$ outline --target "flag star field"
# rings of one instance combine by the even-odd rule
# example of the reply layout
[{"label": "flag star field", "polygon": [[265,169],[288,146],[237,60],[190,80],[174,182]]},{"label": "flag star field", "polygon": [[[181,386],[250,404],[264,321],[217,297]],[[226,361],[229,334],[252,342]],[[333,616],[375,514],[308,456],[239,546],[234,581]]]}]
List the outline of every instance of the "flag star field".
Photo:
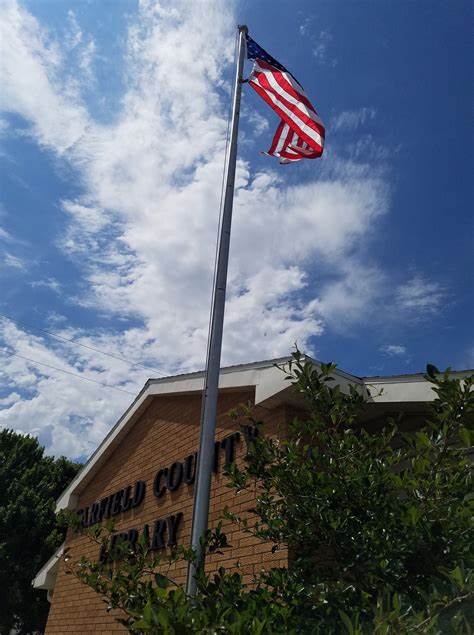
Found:
[{"label": "flag star field", "polygon": [[288,355],[294,345],[353,374],[366,376],[422,372],[427,363],[459,369],[474,368],[473,293],[472,5],[467,0],[418,2],[282,1],[139,1],[104,2],[5,0],[0,5],[0,426],[37,436],[48,453],[84,460],[98,445],[148,378],[199,370],[204,366],[223,167],[235,64],[236,24],[247,24],[249,37],[243,88],[222,362],[225,366]]}]

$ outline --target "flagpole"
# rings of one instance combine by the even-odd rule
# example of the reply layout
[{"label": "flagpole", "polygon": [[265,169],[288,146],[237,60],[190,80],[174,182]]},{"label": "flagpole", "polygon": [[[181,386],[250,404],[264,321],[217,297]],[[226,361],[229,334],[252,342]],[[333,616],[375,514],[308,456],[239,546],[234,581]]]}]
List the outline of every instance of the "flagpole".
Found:
[{"label": "flagpole", "polygon": [[192,522],[191,545],[196,554],[196,561],[188,566],[187,587],[187,594],[193,596],[196,592],[196,582],[195,575],[204,562],[204,556],[200,541],[207,531],[211,480],[213,464],[217,406],[226,289],[236,165],[238,131],[245,47],[246,26],[238,26],[239,36],[239,43],[233,102],[231,130],[226,174],[224,202],[219,239],[217,267],[214,286],[207,360],[204,386],[199,449]]}]

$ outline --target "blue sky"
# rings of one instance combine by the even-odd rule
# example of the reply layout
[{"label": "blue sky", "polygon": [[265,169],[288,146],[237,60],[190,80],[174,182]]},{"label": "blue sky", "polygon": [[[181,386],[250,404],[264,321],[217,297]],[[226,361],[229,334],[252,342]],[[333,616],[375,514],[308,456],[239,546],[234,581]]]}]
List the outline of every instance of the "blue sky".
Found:
[{"label": "blue sky", "polygon": [[6,0],[1,3],[1,105],[0,313],[17,321],[0,318],[0,425],[37,435],[51,453],[85,458],[96,446],[148,377],[199,369],[204,361],[211,280],[236,23],[247,23],[251,36],[294,73],[312,100],[327,128],[324,158],[283,167],[259,152],[268,148],[278,119],[248,86],[244,89],[223,357],[228,364],[286,355],[294,342],[321,360],[335,360],[344,370],[361,375],[421,372],[427,362],[458,368],[474,367],[472,270],[473,236],[472,213],[472,11],[469,1],[295,2],[87,2]]}]

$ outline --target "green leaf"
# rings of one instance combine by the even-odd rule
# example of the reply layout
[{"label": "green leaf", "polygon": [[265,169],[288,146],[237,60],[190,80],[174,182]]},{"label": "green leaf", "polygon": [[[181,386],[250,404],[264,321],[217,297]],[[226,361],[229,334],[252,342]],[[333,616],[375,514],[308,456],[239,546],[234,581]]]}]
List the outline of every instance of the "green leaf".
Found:
[{"label": "green leaf", "polygon": [[151,624],[154,622],[154,613],[152,605],[150,600],[148,600],[143,608],[143,617],[146,621],[147,622]]},{"label": "green leaf", "polygon": [[157,613],[156,615],[158,623],[164,628],[166,632],[170,625],[170,619],[167,610],[163,608],[161,608]]},{"label": "green leaf", "polygon": [[352,622],[349,617],[344,611],[340,610],[339,611],[339,615],[349,635],[354,635],[354,628]]},{"label": "green leaf", "polygon": [[458,565],[454,570],[451,571],[449,576],[452,581],[456,583],[459,587],[462,587],[464,583],[464,577],[461,569]]},{"label": "green leaf", "polygon": [[156,585],[160,588],[165,589],[169,586],[169,579],[165,576],[160,573],[156,573],[154,577]]},{"label": "green leaf", "polygon": [[428,363],[426,367],[426,372],[428,376],[432,378],[436,378],[437,375],[439,375],[439,371],[435,365]]},{"label": "green leaf", "polygon": [[464,426],[460,426],[458,432],[460,439],[464,445],[465,447],[470,448],[471,446],[471,434],[469,430],[465,427]]},{"label": "green leaf", "polygon": [[142,631],[150,631],[152,627],[150,623],[143,619],[141,619],[132,623],[133,630]]}]

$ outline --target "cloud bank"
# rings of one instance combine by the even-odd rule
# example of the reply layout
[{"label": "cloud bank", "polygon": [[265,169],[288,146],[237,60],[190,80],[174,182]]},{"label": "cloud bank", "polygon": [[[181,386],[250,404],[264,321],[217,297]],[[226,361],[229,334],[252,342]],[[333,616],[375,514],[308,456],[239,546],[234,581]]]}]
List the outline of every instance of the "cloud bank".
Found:
[{"label": "cloud bank", "polygon": [[[2,108],[28,122],[27,134],[42,148],[72,168],[83,190],[78,198],[58,201],[63,213],[63,225],[51,244],[75,264],[82,280],[82,292],[71,300],[82,306],[134,323],[114,331],[65,328],[62,334],[130,359],[141,360],[168,374],[202,368],[205,355],[221,179],[226,137],[229,85],[224,79],[232,61],[234,16],[228,2],[140,3],[137,15],[130,20],[123,60],[125,87],[120,110],[107,125],[94,119],[83,95],[93,79],[97,43],[85,33],[72,12],[69,16],[69,35],[60,43],[30,14],[14,1],[2,4]],[[247,160],[238,162],[223,360],[227,364],[286,355],[294,342],[315,354],[315,339],[330,326],[344,329],[368,319],[374,300],[385,293],[385,274],[367,253],[379,218],[389,210],[389,189],[386,176],[372,165],[340,159],[329,147],[327,157],[315,167],[314,175],[288,185],[283,174],[272,167],[257,171]],[[31,334],[5,321],[0,324],[4,355],[2,375],[9,389],[0,402],[0,424],[38,435],[50,452],[78,456],[91,453],[130,398],[11,356],[14,352],[134,393],[148,376],[145,370]],[[399,292],[398,301],[407,306],[425,297],[412,285]],[[357,125],[367,118],[344,115],[340,125]],[[253,120],[255,136],[266,128],[258,113]],[[70,66],[71,49],[77,62]]]}]

